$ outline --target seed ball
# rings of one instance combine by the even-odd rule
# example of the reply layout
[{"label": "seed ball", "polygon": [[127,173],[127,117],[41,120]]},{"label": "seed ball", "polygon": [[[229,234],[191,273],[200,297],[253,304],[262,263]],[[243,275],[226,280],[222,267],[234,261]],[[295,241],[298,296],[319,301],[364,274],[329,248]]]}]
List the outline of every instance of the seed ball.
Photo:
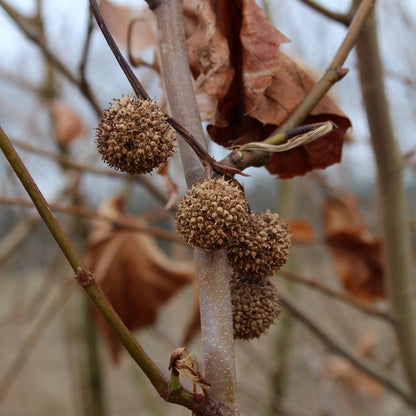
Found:
[{"label": "seed ball", "polygon": [[115,100],[102,114],[100,123],[96,131],[96,136],[95,140],[99,153],[104,161],[111,167],[130,174],[140,174],[147,173],[164,163],[173,152],[175,137],[174,131],[166,121],[166,117],[154,101],[122,96],[124,97]]},{"label": "seed ball", "polygon": [[233,320],[233,328],[234,338],[246,340],[257,338],[264,334],[275,321],[280,313],[280,303],[277,289],[269,279],[263,279],[243,278],[232,272],[230,284]]},{"label": "seed ball", "polygon": [[176,217],[176,228],[178,232],[187,244],[210,251],[226,248],[237,242],[240,234],[248,225],[248,205],[243,192],[234,182],[220,178],[205,181],[195,186],[188,190],[184,198],[179,202]]},{"label": "seed ball", "polygon": [[231,267],[239,276],[250,278],[250,277],[261,278],[270,276],[284,265],[288,259],[291,242],[291,235],[287,224],[278,215],[267,210],[264,214],[251,214],[249,218],[249,224],[245,231],[241,236],[237,244],[232,246],[228,250],[228,260]]}]

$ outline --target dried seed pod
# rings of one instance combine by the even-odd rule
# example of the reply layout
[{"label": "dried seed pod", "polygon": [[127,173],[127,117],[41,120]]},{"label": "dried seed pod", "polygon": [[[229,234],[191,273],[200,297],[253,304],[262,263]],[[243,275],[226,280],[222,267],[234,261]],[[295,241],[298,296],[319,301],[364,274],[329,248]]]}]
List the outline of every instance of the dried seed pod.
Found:
[{"label": "dried seed pod", "polygon": [[175,137],[174,131],[166,121],[166,117],[154,101],[122,96],[120,99],[115,99],[109,108],[104,111],[99,125],[96,132],[96,142],[98,150],[103,160],[111,167],[130,174],[138,174],[147,173],[164,163],[173,152]]},{"label": "dried seed pod", "polygon": [[180,202],[176,216],[176,227],[178,232],[187,244],[211,251],[226,248],[237,241],[241,232],[248,225],[248,205],[243,192],[234,182],[220,178],[218,179],[208,180],[191,188]]},{"label": "dried seed pod", "polygon": [[255,279],[238,277],[236,273],[232,273],[230,285],[231,289],[231,296],[233,319],[233,324],[234,338],[247,340],[259,337],[266,332],[280,314],[280,303],[277,289],[269,279]]},{"label": "dried seed pod", "polygon": [[268,210],[263,214],[251,214],[249,218],[249,224],[245,231],[240,237],[238,243],[228,249],[228,260],[231,267],[237,274],[243,277],[252,277],[259,278],[271,276],[277,270],[285,264],[289,255],[289,250],[291,243],[291,235],[288,226],[284,221],[280,219],[278,214],[273,214]]}]

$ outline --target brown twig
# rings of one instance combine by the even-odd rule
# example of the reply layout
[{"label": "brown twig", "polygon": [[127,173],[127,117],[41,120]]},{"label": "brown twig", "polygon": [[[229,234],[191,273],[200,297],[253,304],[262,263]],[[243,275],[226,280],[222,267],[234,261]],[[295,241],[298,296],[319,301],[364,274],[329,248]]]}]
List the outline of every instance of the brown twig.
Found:
[{"label": "brown twig", "polygon": [[[151,226],[134,223],[135,218],[133,217],[124,216],[116,219],[114,217],[102,214],[99,212],[85,207],[73,206],[66,206],[59,204],[51,204],[50,207],[52,211],[83,217],[95,220],[100,220],[108,222],[112,224],[114,228],[138,232],[141,232],[152,235],[155,237],[174,242],[184,244],[183,240],[178,237],[175,233]],[[0,196],[0,204],[16,205],[30,208],[33,207],[33,203],[29,200],[18,198],[9,198]]]},{"label": "brown twig", "polygon": [[[414,268],[408,223],[408,211],[403,179],[403,160],[399,150],[399,146],[391,120],[391,115],[383,81],[383,66],[379,47],[376,20],[373,12],[368,20],[357,43],[357,51],[358,65],[365,108],[371,134],[371,141],[376,163],[379,191],[379,205],[382,216],[381,221],[384,237],[384,253],[386,277],[389,288],[390,312],[395,320],[394,326],[401,353],[402,366],[416,402],[416,308],[414,300],[415,287],[414,276]],[[353,4],[359,3],[355,0]]]},{"label": "brown twig", "polygon": [[2,377],[0,381],[0,402],[3,400],[9,391],[30,354],[30,352],[34,350],[34,347],[41,337],[47,327],[68,298],[74,285],[72,280],[70,281],[63,281],[61,290],[54,298],[43,312],[37,323],[33,326],[25,339],[21,342],[16,355],[5,371],[2,372]]},{"label": "brown twig", "polygon": [[281,297],[281,303],[284,308],[300,322],[305,326],[327,346],[331,350],[340,355],[350,362],[355,367],[373,379],[381,383],[384,387],[397,396],[410,406],[415,408],[416,404],[411,395],[403,389],[403,387],[394,382],[391,376],[360,357],[337,341],[315,322],[310,318],[310,314],[305,313],[285,297]]},{"label": "brown twig", "polygon": [[324,7],[315,1],[313,0],[300,0],[300,1],[314,10],[331,19],[343,24],[347,26],[351,23],[351,13],[339,13],[333,12]]},{"label": "brown twig", "polygon": [[13,139],[12,141],[13,145],[21,149],[50,158],[62,165],[82,172],[87,172],[98,175],[103,175],[118,178],[128,178],[139,183],[143,186],[157,199],[164,205],[168,202],[168,198],[160,189],[149,177],[142,175],[126,176],[126,174],[113,170],[104,168],[100,168],[89,165],[76,162],[67,157],[30,144],[21,140]]},{"label": "brown twig", "polygon": [[67,68],[62,62],[48,47],[45,41],[37,32],[34,28],[32,22],[27,18],[18,12],[3,0],[0,0],[0,4],[12,20],[16,23],[26,36],[29,39],[38,46],[43,54],[52,65],[73,84],[74,84],[89,102],[98,116],[101,114],[101,109],[89,88],[86,88],[82,81],[76,78]]},{"label": "brown twig", "polygon": [[314,289],[330,297],[341,301],[367,314],[384,320],[392,324],[394,321],[390,315],[386,313],[371,307],[363,303],[358,301],[353,297],[347,294],[340,292],[329,287],[319,282],[315,279],[308,278],[299,274],[290,271],[284,270],[279,270],[277,273],[281,276],[292,281],[299,283]]},{"label": "brown twig", "polygon": [[130,64],[134,67],[143,66],[151,69],[156,71],[156,70],[155,66],[149,63],[142,60],[141,58],[133,56],[132,47],[133,29],[135,24],[141,21],[143,21],[143,18],[139,17],[139,18],[132,19],[129,23],[127,31],[127,48],[128,58],[130,62]]},{"label": "brown twig", "polygon": [[90,8],[89,10],[88,23],[86,35],[82,52],[81,56],[81,60],[79,66],[80,82],[84,88],[89,89],[88,83],[86,79],[86,75],[85,73],[90,49],[91,41],[91,37],[94,27],[93,23],[93,19]]}]

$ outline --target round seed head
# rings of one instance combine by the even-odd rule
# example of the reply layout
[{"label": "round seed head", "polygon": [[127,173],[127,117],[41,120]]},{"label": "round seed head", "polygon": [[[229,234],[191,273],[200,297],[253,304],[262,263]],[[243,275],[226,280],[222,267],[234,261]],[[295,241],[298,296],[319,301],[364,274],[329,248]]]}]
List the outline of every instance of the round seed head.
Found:
[{"label": "round seed head", "polygon": [[246,340],[257,338],[264,334],[274,322],[280,314],[280,303],[278,293],[276,288],[269,279],[261,279],[243,278],[239,277],[234,273],[232,273],[231,280],[231,295],[234,338]]},{"label": "round seed head", "polygon": [[240,234],[248,224],[248,205],[243,192],[235,183],[220,178],[205,181],[195,186],[188,190],[184,198],[179,202],[176,218],[176,227],[178,232],[187,244],[207,250],[218,250],[229,246],[236,243]]},{"label": "round seed head", "polygon": [[251,214],[249,217],[249,223],[243,235],[241,235],[237,244],[232,246],[228,250],[228,260],[231,267],[237,274],[243,277],[250,277],[259,278],[271,276],[274,272],[282,267],[288,259],[291,242],[291,235],[288,226],[278,215],[267,210],[264,214]]},{"label": "round seed head", "polygon": [[166,121],[166,117],[155,102],[136,98],[123,96],[119,99],[115,99],[109,108],[105,110],[101,117],[101,121],[96,131],[96,136],[95,140],[99,153],[104,161],[111,167],[130,174],[138,174],[147,173],[164,163],[173,152],[175,137],[174,131]]}]

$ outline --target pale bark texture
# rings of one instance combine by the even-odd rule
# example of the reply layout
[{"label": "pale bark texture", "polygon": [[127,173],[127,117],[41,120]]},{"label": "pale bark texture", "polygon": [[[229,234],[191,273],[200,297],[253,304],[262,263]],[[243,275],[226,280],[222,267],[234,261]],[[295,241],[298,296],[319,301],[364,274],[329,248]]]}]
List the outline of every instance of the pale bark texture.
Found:
[{"label": "pale bark texture", "polygon": [[416,319],[414,297],[414,286],[412,282],[412,270],[409,225],[402,177],[403,161],[394,134],[390,118],[389,108],[384,89],[382,66],[378,43],[375,18],[373,13],[365,25],[357,43],[358,64],[360,75],[365,106],[371,134],[371,139],[377,166],[378,174],[379,196],[385,242],[385,250],[386,270],[391,308],[391,314],[395,321],[395,326],[404,370],[413,393],[414,400],[416,400]]},{"label": "pale bark texture", "polygon": [[[226,405],[224,409],[224,414],[231,415],[239,415],[239,410],[237,404],[231,302],[229,283],[229,274],[225,251],[211,252],[195,249],[195,260],[199,289],[201,317],[201,331],[205,377],[213,385],[209,392],[210,398]],[[172,116],[180,123],[207,149],[207,144],[203,133],[191,77],[188,61],[183,24],[182,1],[178,0],[157,2],[153,10],[157,18],[159,43],[162,65],[163,78]],[[200,162],[195,153],[183,140],[179,139],[179,148],[188,188],[204,179],[204,173]]]}]

